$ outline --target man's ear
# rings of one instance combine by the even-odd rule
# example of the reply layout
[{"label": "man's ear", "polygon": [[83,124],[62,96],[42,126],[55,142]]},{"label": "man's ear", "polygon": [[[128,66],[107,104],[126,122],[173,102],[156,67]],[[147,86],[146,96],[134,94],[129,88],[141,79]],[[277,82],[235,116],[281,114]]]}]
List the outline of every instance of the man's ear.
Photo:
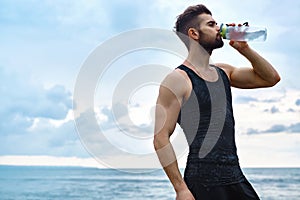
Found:
[{"label": "man's ear", "polygon": [[193,39],[196,40],[200,39],[199,38],[199,34],[198,30],[197,30],[194,28],[189,28],[188,31],[188,36]]}]

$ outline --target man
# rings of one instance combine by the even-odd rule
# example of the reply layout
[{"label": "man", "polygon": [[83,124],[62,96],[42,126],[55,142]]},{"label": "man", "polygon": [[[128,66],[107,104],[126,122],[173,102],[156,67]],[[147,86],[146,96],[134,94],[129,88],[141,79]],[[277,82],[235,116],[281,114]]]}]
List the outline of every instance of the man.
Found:
[{"label": "man", "polygon": [[[209,65],[209,60],[213,50],[223,46],[223,42],[219,32],[219,27],[214,20],[210,11],[203,5],[189,6],[177,19],[176,30],[179,36],[188,48],[189,52],[187,59],[177,68],[165,78],[161,85],[157,101],[155,123],[154,146],[161,163],[175,190],[177,200],[191,200],[195,199],[206,200],[219,200],[228,199],[232,200],[249,199],[260,199],[243,174],[239,165],[234,136],[234,121],[232,107],[230,86],[241,88],[257,88],[274,86],[281,79],[271,64],[256,52],[245,42],[230,41],[229,44],[248,60],[252,66],[248,68],[239,68],[226,64]],[[180,124],[186,136],[189,146],[189,154],[183,179],[179,170],[174,150],[170,142],[170,137],[175,129],[176,123]]]}]

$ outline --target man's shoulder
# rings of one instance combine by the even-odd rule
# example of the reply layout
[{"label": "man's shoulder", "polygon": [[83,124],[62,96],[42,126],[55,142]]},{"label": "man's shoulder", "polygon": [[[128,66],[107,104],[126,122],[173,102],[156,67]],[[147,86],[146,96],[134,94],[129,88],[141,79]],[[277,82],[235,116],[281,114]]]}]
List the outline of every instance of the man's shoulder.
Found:
[{"label": "man's shoulder", "polygon": [[167,75],[164,79],[161,84],[161,87],[166,88],[171,91],[177,96],[182,96],[186,95],[187,90],[188,92],[189,86],[188,82],[189,80],[188,75],[182,70],[178,68],[176,68]]},{"label": "man's shoulder", "polygon": [[176,68],[168,74],[167,75],[164,80],[163,83],[165,82],[169,83],[174,84],[186,83],[186,79],[187,75],[186,72],[179,68]]},{"label": "man's shoulder", "polygon": [[233,66],[225,63],[217,63],[213,65],[219,69],[219,71],[220,71],[226,74],[229,80],[230,80],[231,74],[234,68]]},{"label": "man's shoulder", "polygon": [[215,63],[214,66],[219,67],[217,68],[221,69],[227,73],[230,73],[235,67],[232,66],[232,65],[224,63]]}]

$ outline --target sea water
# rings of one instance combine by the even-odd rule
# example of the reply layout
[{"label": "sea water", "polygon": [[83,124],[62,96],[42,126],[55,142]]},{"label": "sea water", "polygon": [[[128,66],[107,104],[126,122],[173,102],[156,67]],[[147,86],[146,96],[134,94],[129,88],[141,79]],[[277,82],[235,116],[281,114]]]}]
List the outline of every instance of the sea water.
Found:
[{"label": "sea water", "polygon": [[[142,173],[137,173],[134,169],[131,174],[129,170],[123,171],[111,169],[82,168],[80,167],[39,167],[17,166],[0,166],[0,200],[49,200],[53,199],[74,200],[83,200],[106,199],[111,200],[115,199],[154,200],[164,200],[175,199],[175,193],[168,179],[162,170],[147,170]],[[262,200],[296,200],[300,199],[300,168],[245,168],[243,171],[248,179],[252,184]]]}]

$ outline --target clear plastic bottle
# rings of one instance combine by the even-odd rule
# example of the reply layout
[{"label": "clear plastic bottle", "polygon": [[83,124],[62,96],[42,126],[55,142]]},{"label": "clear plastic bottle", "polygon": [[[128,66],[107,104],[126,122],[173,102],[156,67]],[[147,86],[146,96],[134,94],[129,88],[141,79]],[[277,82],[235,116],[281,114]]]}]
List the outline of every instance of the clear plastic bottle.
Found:
[{"label": "clear plastic bottle", "polygon": [[266,40],[267,34],[267,29],[263,27],[256,27],[248,26],[248,23],[244,23],[243,25],[239,24],[238,26],[235,26],[235,24],[221,24],[220,29],[220,33],[223,39],[225,39],[237,41],[255,41],[262,42]]}]

